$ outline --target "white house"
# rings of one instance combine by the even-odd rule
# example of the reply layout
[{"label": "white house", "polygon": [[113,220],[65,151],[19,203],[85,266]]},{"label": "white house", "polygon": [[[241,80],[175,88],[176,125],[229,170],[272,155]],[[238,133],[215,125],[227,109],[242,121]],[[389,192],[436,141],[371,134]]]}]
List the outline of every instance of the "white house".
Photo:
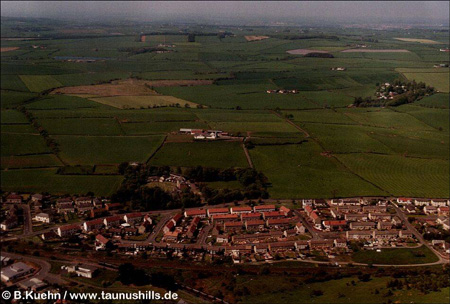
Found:
[{"label": "white house", "polygon": [[51,219],[49,214],[47,213],[38,213],[35,217],[34,219],[37,221],[46,223],[50,223]]}]

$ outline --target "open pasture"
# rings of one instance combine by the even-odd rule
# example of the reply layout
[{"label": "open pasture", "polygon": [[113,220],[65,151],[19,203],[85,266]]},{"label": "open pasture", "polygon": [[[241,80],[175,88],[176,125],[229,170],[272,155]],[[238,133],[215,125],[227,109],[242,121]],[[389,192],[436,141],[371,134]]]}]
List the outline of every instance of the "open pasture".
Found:
[{"label": "open pasture", "polygon": [[38,134],[38,130],[34,129],[32,125],[28,123],[21,123],[19,124],[1,124],[1,132],[4,133],[9,133],[13,134],[17,133],[36,134]]},{"label": "open pasture", "polygon": [[88,109],[93,109],[101,107],[99,104],[84,98],[79,97],[75,96],[61,95],[47,95],[46,97],[30,103],[26,104],[25,107],[29,110],[65,110]]},{"label": "open pasture", "polygon": [[434,40],[429,39],[411,38],[395,38],[393,39],[399,40],[405,42],[415,42],[425,44],[440,44],[442,43]]},{"label": "open pasture", "polygon": [[1,133],[1,156],[23,155],[30,154],[36,154],[49,153],[50,151],[48,147],[45,144],[43,137],[38,134],[19,134]]},{"label": "open pasture", "polygon": [[293,50],[288,50],[287,53],[294,55],[305,55],[311,53],[329,53],[329,52],[325,50],[309,49],[297,49]]},{"label": "open pasture", "polygon": [[29,169],[25,170],[1,170],[1,187],[3,191],[18,191],[40,193],[47,192],[55,195],[74,194],[85,194],[92,191],[95,195],[102,196],[110,196],[118,188],[123,178],[122,176],[82,175],[60,175],[56,174],[57,169]]},{"label": "open pasture", "polygon": [[348,109],[338,109],[337,111],[341,113],[357,123],[361,125],[388,129],[407,130],[421,130],[434,131],[436,130],[420,120],[413,119],[410,115],[386,108],[350,108]]},{"label": "open pasture", "polygon": [[158,95],[148,95],[146,96],[125,96],[103,97],[93,97],[89,98],[90,100],[109,106],[122,109],[129,109],[144,108],[173,106],[177,105],[183,107],[197,107],[197,104],[192,102],[180,99],[172,96]]},{"label": "open pasture", "polygon": [[122,135],[124,134],[120,127],[120,126],[116,119],[112,118],[88,118],[80,119],[72,118],[60,119],[54,118],[56,119],[39,119],[39,121],[44,128],[52,135],[98,135],[107,136]]},{"label": "open pasture", "polygon": [[341,52],[346,53],[408,53],[409,51],[405,49],[376,49],[358,48],[352,48],[354,49],[349,49],[341,51]]},{"label": "open pasture", "polygon": [[3,90],[7,90],[18,91],[29,92],[28,88],[27,88],[18,75],[10,75],[6,77],[1,77],[1,88],[3,93]]},{"label": "open pasture", "polygon": [[129,161],[145,162],[150,155],[160,146],[164,138],[163,136],[120,136],[116,137],[94,136],[62,136],[54,136],[60,147],[60,155],[64,161],[72,165],[89,165],[112,164],[118,164],[122,162]]},{"label": "open pasture", "polygon": [[322,151],[318,145],[310,140],[301,144],[274,146],[257,146],[249,151],[256,170],[262,171],[268,178],[270,183],[269,192],[272,198],[282,198],[286,199],[303,198],[311,198],[348,197],[362,195],[383,195],[385,193],[351,173],[342,166],[334,159],[320,154]]},{"label": "open pasture", "polygon": [[371,133],[370,136],[397,153],[404,156],[407,156],[423,158],[428,158],[449,159],[450,155],[449,144],[450,144],[448,135],[438,131],[432,132],[399,132],[379,130],[378,132]]},{"label": "open pasture", "polygon": [[103,96],[105,97],[110,96],[123,96],[146,95],[154,95],[153,87],[191,86],[200,85],[207,85],[213,82],[209,80],[153,80],[155,81],[147,80],[127,79],[125,80],[115,80],[110,83],[84,86],[77,86],[65,87],[57,89],[52,92],[54,94],[88,95]]},{"label": "open pasture", "polygon": [[40,92],[48,90],[53,88],[62,86],[62,84],[50,75],[20,75],[20,79],[24,82],[28,89],[32,92]]},{"label": "open pasture", "polygon": [[0,50],[1,53],[7,52],[14,51],[19,49],[19,47],[1,47]]},{"label": "open pasture", "polygon": [[122,128],[127,135],[136,135],[159,134],[166,134],[170,132],[178,132],[180,128],[205,129],[210,128],[205,123],[198,121],[142,121],[140,122],[127,122],[121,123]]},{"label": "open pasture", "polygon": [[[244,296],[242,300],[242,304],[255,304],[274,303],[274,304],[306,302],[310,303],[325,304],[333,303],[337,304],[366,303],[381,303],[386,300],[385,294],[391,289],[387,288],[387,284],[392,278],[388,276],[382,277],[374,276],[367,282],[360,282],[356,276],[334,280],[304,284],[299,285],[291,282],[293,278],[279,275],[273,275],[258,281],[252,277],[239,276],[238,280],[238,284],[250,290],[251,295]],[[395,303],[406,303],[414,299],[414,303],[434,303],[438,304],[447,303],[450,298],[449,294],[450,288],[449,287],[436,291],[425,294],[416,289],[396,289],[388,299]],[[323,291],[323,295],[316,297],[311,296],[312,290],[319,290]],[[297,262],[291,267],[299,267]],[[388,256],[394,256],[394,252]],[[428,260],[429,254],[424,260]],[[378,254],[375,250],[373,255]],[[279,291],[281,287],[283,291]],[[374,292],[378,289],[378,293]]]},{"label": "open pasture", "polygon": [[403,75],[409,80],[414,80],[417,82],[423,82],[434,87],[441,92],[449,93],[450,87],[450,78],[448,69],[446,73],[440,72],[436,72],[436,70],[430,69],[429,72],[416,72],[412,71],[408,72],[402,72],[402,76]]},{"label": "open pasture", "polygon": [[450,106],[450,95],[447,93],[437,93],[439,94],[434,94],[430,96],[423,98],[422,99],[415,102],[415,104],[422,105],[427,107],[446,108],[448,109]]},{"label": "open pasture", "polygon": [[186,167],[193,167],[198,166],[222,168],[239,167],[243,168],[248,167],[248,165],[242,146],[242,142],[215,141],[217,142],[204,142],[182,143],[166,143],[149,162],[152,165],[162,165]]},{"label": "open pasture", "polygon": [[24,114],[16,110],[2,110],[1,113],[1,123],[4,124],[13,124],[24,123],[28,124],[29,123],[27,119]]},{"label": "open pasture", "polygon": [[436,159],[428,159],[414,158],[397,155],[390,155],[368,154],[358,153],[360,154],[337,154],[336,157],[346,165],[349,169],[388,192],[392,195],[397,196],[428,197],[449,197],[449,164],[448,160]]},{"label": "open pasture", "polygon": [[268,36],[244,36],[247,41],[250,42],[255,41],[259,41],[271,38]]},{"label": "open pasture", "polygon": [[449,109],[439,109],[427,108],[419,106],[411,105],[402,105],[404,106],[398,107],[398,111],[400,111],[407,114],[440,131],[448,132],[450,128],[449,123],[450,125],[449,117],[450,113]]},{"label": "open pasture", "polygon": [[29,168],[38,168],[49,167],[62,166],[62,164],[56,156],[52,154],[41,154],[37,155],[13,156],[1,157],[1,168],[4,169]]},{"label": "open pasture", "polygon": [[377,131],[377,129],[362,126],[327,124],[321,124],[305,123],[301,126],[308,131],[310,135],[318,140],[322,145],[326,151],[331,151],[333,154],[338,153],[357,153],[366,152],[387,153],[391,153],[390,149],[371,137],[369,133]]},{"label": "open pasture", "polygon": [[1,103],[1,108],[4,109],[13,109],[27,101],[36,97],[36,94],[27,92],[7,91],[3,90],[2,89],[0,97]]}]

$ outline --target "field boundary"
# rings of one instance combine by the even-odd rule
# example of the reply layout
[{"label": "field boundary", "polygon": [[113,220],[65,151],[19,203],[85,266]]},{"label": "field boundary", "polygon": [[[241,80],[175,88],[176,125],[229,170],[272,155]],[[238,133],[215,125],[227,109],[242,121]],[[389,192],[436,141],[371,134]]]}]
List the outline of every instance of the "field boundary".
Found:
[{"label": "field boundary", "polygon": [[167,139],[167,135],[166,134],[162,142],[161,143],[155,150],[147,159],[145,163],[148,164],[149,162],[165,144],[165,143]]}]

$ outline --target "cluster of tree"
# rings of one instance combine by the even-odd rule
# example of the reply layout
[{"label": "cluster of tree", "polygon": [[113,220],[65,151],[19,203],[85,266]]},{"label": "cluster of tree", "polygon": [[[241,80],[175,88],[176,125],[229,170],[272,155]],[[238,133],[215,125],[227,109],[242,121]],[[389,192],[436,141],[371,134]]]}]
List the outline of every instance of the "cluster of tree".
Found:
[{"label": "cluster of tree", "polygon": [[[223,169],[211,168],[199,166],[185,169],[183,173],[180,167],[174,170],[167,166],[149,166],[145,165],[131,166],[127,163],[123,163],[119,165],[119,172],[125,176],[124,181],[117,191],[113,194],[112,199],[119,202],[131,202],[134,208],[144,210],[142,211],[164,209],[185,208],[199,206],[202,201],[200,196],[191,192],[189,188],[177,193],[170,193],[158,187],[146,187],[147,181],[150,176],[167,176],[171,173],[182,174],[189,180],[200,183],[199,187],[202,194],[208,204],[216,204],[245,199],[249,199],[268,198],[267,185],[267,177],[262,173],[250,168],[244,169],[234,169],[236,168]],[[235,190],[223,189],[218,190],[209,188],[205,183],[217,181],[238,181],[244,188]]]},{"label": "cluster of tree", "polygon": [[[166,32],[154,32],[144,33],[140,35],[149,36],[167,35],[174,36],[184,36],[188,34],[190,34],[185,31],[172,31],[174,32],[168,31],[164,31]],[[221,33],[213,32],[201,32],[195,31],[191,33],[194,34],[197,36],[216,36]],[[223,32],[227,35],[232,35],[232,33],[230,32]]]},{"label": "cluster of tree", "polygon": [[57,174],[66,175],[89,175],[94,174],[94,167],[92,166],[82,166],[80,165],[72,166],[67,165],[59,168],[58,167]]},{"label": "cluster of tree", "polygon": [[365,37],[361,37],[361,39],[359,40],[366,42],[378,43],[378,39],[371,38]]},{"label": "cluster of tree", "polygon": [[392,99],[385,99],[381,98],[375,99],[372,97],[368,97],[364,98],[360,97],[355,97],[353,105],[357,107],[369,107],[394,106],[399,106],[405,104],[412,103],[419,100],[425,96],[432,95],[435,91],[434,87],[428,86],[422,82],[417,83],[414,80],[409,82],[404,82],[398,79],[390,85],[378,85],[377,92],[380,96],[388,96],[392,93],[393,96]]},{"label": "cluster of tree", "polygon": [[196,35],[192,33],[188,34],[187,38],[188,42],[195,42],[195,37]]},{"label": "cluster of tree", "polygon": [[125,52],[129,54],[130,55],[134,55],[146,53],[151,53],[161,51],[159,52],[168,51],[166,48],[160,47],[125,47],[123,48],[119,48],[118,51],[121,52]]},{"label": "cluster of tree", "polygon": [[52,152],[56,154],[59,153],[59,146],[57,142],[52,138],[49,135],[48,131],[46,130],[40,125],[31,112],[30,112],[23,106],[19,106],[17,109],[25,115],[27,119],[30,123],[40,134],[44,139],[46,144],[52,151]]},{"label": "cluster of tree", "polygon": [[446,264],[442,269],[436,270],[431,270],[427,269],[423,270],[407,270],[409,271],[401,270],[395,271],[392,275],[393,279],[387,282],[387,287],[394,289],[401,289],[405,288],[408,290],[413,289],[418,290],[426,294],[433,291],[439,291],[450,286],[450,282],[449,278],[450,272],[450,265]]},{"label": "cluster of tree", "polygon": [[177,291],[177,286],[173,275],[167,274],[162,272],[158,272],[150,274],[147,274],[145,270],[141,268],[136,268],[133,264],[129,263],[124,263],[119,266],[118,271],[118,275],[117,280],[123,284],[128,285],[132,284],[137,286],[141,286],[150,284],[158,287],[173,291]]},{"label": "cluster of tree", "polygon": [[334,58],[334,56],[332,54],[328,53],[312,52],[310,53],[308,53],[304,55],[304,57],[308,57],[321,58]]}]

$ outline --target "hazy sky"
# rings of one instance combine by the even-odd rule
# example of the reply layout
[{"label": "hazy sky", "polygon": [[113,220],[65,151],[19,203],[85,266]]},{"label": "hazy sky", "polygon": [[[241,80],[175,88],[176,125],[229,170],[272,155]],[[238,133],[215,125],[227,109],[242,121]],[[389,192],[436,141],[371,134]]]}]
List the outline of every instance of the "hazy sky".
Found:
[{"label": "hazy sky", "polygon": [[53,1],[23,1],[19,2],[7,1],[1,1],[2,16],[28,17],[73,18],[89,18],[102,19],[113,18],[151,20],[168,18],[176,20],[178,18],[197,20],[199,16],[203,20],[231,19],[273,21],[298,21],[316,19],[316,20],[348,22],[357,21],[414,21],[420,23],[449,22],[449,1],[407,1],[389,2],[373,1],[369,2],[361,1],[329,1],[315,2],[301,1],[297,2],[261,1],[241,1],[187,1],[149,2],[117,1],[104,2],[90,1],[63,1],[59,2]]}]

